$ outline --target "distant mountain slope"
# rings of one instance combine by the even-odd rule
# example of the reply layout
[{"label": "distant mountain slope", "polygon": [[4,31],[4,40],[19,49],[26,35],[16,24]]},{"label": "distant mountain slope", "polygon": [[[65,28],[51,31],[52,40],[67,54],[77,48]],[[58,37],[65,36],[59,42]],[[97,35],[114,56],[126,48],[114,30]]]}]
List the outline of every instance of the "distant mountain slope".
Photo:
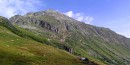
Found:
[{"label": "distant mountain slope", "polygon": [[[59,45],[61,45],[57,47],[63,46],[62,45],[68,48],[64,50],[70,51],[67,49],[70,49],[74,51],[72,53],[76,55],[87,57],[90,59],[94,60],[97,59],[104,63],[112,65],[112,64],[117,65],[129,65],[130,63],[130,39],[118,34],[107,28],[99,27],[98,27],[80,22],[73,19],[65,15],[53,10],[47,10],[45,11],[31,13],[27,13],[27,14],[23,16],[19,15],[13,16],[15,17],[10,18],[10,21],[13,25],[21,27],[26,29],[32,32],[37,35],[42,37],[46,37],[50,40],[54,40],[62,44],[58,44]],[[55,43],[54,46],[58,46]]]},{"label": "distant mountain slope", "polygon": [[[40,43],[36,41],[36,39],[31,36],[33,36],[39,39],[39,37],[38,37],[34,34],[21,28],[17,28],[15,27],[11,24],[9,22],[6,18],[2,17],[0,17],[0,65],[84,65],[83,62],[79,61],[75,56],[67,52],[60,49],[54,48],[54,47],[43,44]],[[47,39],[45,38],[41,39],[43,40]],[[43,43],[45,42],[46,43],[44,40]]]}]

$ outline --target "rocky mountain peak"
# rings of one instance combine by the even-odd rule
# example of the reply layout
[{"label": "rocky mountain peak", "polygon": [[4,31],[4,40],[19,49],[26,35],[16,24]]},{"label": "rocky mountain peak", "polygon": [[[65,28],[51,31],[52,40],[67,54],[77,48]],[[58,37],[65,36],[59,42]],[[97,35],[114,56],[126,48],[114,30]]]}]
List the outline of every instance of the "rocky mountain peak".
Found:
[{"label": "rocky mountain peak", "polygon": [[42,16],[46,14],[56,14],[60,13],[55,10],[49,9],[47,10],[35,12],[29,12],[24,16]]},{"label": "rocky mountain peak", "polygon": [[41,16],[39,17],[44,16],[49,16],[54,17],[59,20],[64,19],[64,20],[68,20],[75,21],[74,19],[69,17],[61,12],[51,9],[46,10],[37,12],[30,12],[25,15],[26,16],[32,16],[30,17],[35,16]]},{"label": "rocky mountain peak", "polygon": [[43,12],[50,12],[53,13],[51,12],[56,13],[60,13],[57,11],[52,9],[48,9]]}]

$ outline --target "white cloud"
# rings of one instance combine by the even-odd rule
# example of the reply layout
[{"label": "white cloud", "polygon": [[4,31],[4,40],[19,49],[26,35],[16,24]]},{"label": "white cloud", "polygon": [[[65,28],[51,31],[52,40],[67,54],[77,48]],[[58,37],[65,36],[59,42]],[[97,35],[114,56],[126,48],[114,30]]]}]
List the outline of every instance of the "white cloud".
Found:
[{"label": "white cloud", "polygon": [[119,32],[116,33],[118,33],[125,36],[126,37],[130,38],[130,32],[129,28],[125,29],[123,31]]},{"label": "white cloud", "polygon": [[71,11],[64,13],[64,14],[75,19],[79,21],[84,22],[88,24],[91,24],[92,20],[93,22],[93,17],[89,16],[86,16],[82,13],[73,13],[73,11]]},{"label": "white cloud", "polygon": [[17,14],[22,14],[22,15],[28,12],[40,10],[39,9],[38,7],[43,7],[46,5],[44,3],[39,0],[0,0],[0,10],[1,8],[0,12],[0,16],[3,16],[8,18]]},{"label": "white cloud", "polygon": [[65,14],[70,17],[73,17],[73,11],[68,11],[70,12],[66,12]]}]

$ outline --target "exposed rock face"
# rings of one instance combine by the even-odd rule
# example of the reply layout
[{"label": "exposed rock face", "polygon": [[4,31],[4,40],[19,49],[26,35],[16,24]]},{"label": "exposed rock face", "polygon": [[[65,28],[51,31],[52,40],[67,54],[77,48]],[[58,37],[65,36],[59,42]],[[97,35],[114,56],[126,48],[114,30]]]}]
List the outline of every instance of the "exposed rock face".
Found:
[{"label": "exposed rock face", "polygon": [[[17,24],[21,27],[32,29],[38,30],[37,29],[36,27],[40,27],[45,28],[47,29],[55,32],[58,33],[58,28],[55,27],[47,22],[43,21],[44,20],[39,20],[35,18],[28,17],[24,20],[25,19],[21,19],[25,17],[17,15],[15,16],[9,20],[14,22],[11,23],[16,24]],[[33,26],[30,26],[31,25]]]},{"label": "exposed rock face", "polygon": [[[39,24],[40,26],[47,29],[55,32],[58,33],[58,28],[57,28],[52,25],[51,25],[48,23],[41,20]],[[37,23],[39,22],[34,22]]]},{"label": "exposed rock face", "polygon": [[17,15],[11,18],[10,17],[10,21],[13,25],[17,25],[23,28],[29,29],[31,31],[39,34],[39,33],[47,37],[58,41],[62,43],[63,45],[63,43],[72,49],[73,49],[73,53],[77,55],[86,56],[91,56],[105,62],[109,64],[114,64],[126,65],[130,63],[130,43],[130,39],[118,34],[107,28],[93,26],[93,25],[86,24],[75,20],[65,15],[53,10],[47,10],[45,11],[38,12],[32,13],[27,13],[27,14],[23,16]]}]

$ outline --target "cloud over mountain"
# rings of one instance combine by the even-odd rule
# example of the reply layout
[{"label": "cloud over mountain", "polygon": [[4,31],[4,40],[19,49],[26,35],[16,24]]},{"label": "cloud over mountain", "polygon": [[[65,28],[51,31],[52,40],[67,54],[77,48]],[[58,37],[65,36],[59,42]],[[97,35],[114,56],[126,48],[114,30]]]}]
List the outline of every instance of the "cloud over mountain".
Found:
[{"label": "cloud over mountain", "polygon": [[66,14],[68,16],[73,18],[79,21],[86,22],[84,23],[91,24],[92,20],[93,22],[93,17],[84,15],[83,13],[73,13],[73,11],[68,11],[70,12],[63,13]]},{"label": "cloud over mountain", "polygon": [[1,8],[0,12],[0,16],[3,16],[8,18],[14,15],[19,14],[24,14],[28,12],[40,10],[40,7],[44,7],[45,5],[42,1],[42,4],[40,0],[0,0],[0,10]]}]

